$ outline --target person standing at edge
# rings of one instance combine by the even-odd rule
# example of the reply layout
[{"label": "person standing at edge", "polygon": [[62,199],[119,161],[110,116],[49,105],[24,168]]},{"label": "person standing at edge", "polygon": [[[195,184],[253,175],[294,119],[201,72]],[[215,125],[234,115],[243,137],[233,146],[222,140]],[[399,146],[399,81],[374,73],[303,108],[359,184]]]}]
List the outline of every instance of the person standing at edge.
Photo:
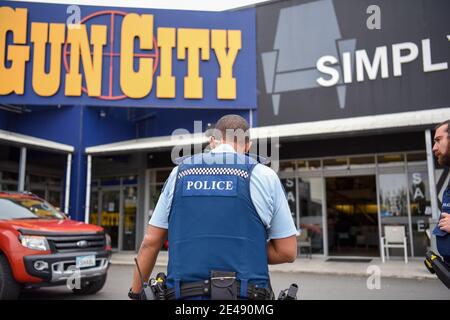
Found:
[{"label": "person standing at edge", "polygon": [[[182,159],[180,164],[174,168],[166,182],[149,223],[147,231],[140,248],[137,259],[143,278],[148,280],[156,261],[159,251],[168,235],[169,253],[166,299],[184,299],[188,298],[209,299],[273,299],[268,270],[268,264],[277,264],[295,261],[297,253],[297,232],[283,188],[277,174],[271,169],[246,155],[251,146],[248,122],[238,115],[226,115],[219,119],[210,140],[211,151]],[[137,268],[135,268],[133,280],[129,295],[130,299],[140,299],[142,286]]]},{"label": "person standing at edge", "polygon": [[[450,183],[444,192],[442,202],[442,213],[438,224],[433,231],[433,233],[436,237],[437,248],[440,254],[442,255],[445,262],[450,263]],[[438,162],[441,166],[450,167],[450,119],[439,124],[435,128],[435,134],[434,139],[433,152]]]}]

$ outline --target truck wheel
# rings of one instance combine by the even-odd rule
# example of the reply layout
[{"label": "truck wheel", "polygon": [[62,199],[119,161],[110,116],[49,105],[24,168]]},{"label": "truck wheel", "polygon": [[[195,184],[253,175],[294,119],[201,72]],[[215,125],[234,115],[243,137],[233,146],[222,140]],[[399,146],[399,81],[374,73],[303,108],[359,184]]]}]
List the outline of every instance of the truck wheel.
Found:
[{"label": "truck wheel", "polygon": [[14,277],[13,277],[9,263],[7,259],[4,255],[0,254],[0,300],[13,300],[17,299],[20,293],[21,289],[21,285],[15,281]]},{"label": "truck wheel", "polygon": [[107,274],[106,274],[97,280],[91,281],[86,281],[84,284],[83,282],[80,289],[72,289],[73,293],[77,295],[87,295],[94,294],[101,290],[103,287],[105,283],[107,278]]}]

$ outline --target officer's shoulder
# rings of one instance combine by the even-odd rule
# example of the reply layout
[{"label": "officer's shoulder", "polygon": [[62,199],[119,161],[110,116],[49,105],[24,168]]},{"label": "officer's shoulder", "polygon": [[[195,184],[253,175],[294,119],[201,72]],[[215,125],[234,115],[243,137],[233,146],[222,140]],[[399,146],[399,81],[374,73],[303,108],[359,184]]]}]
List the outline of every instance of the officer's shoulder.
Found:
[{"label": "officer's shoulder", "polygon": [[278,176],[276,172],[271,168],[263,164],[259,163],[257,164],[256,164],[253,170],[253,175],[255,175],[259,177],[264,177],[267,179],[278,179]]}]

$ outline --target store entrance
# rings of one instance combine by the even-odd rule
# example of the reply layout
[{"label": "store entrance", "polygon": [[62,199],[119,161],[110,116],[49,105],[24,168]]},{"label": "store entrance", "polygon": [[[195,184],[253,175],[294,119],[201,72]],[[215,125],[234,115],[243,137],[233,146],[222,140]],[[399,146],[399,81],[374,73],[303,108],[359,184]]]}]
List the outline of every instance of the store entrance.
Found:
[{"label": "store entrance", "polygon": [[100,185],[92,188],[90,207],[90,218],[88,222],[102,226],[111,238],[111,245],[113,249],[121,251],[126,250],[134,251],[136,246],[137,200],[137,187],[134,180],[127,184],[128,180],[123,179],[118,180],[102,181],[104,185]]},{"label": "store entrance", "polygon": [[378,212],[377,206],[376,180],[374,175],[366,175],[362,176],[340,177],[326,177],[326,195],[329,256],[379,256]]}]

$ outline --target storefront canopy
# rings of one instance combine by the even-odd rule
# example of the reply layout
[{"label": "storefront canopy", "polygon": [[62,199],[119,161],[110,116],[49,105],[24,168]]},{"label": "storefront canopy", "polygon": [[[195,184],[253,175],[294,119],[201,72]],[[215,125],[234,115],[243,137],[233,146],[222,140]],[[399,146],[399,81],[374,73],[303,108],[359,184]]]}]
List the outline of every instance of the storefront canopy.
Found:
[{"label": "storefront canopy", "polygon": [[59,143],[49,140],[38,138],[31,136],[25,135],[3,130],[0,130],[0,141],[5,141],[11,143],[20,145],[27,146],[56,151],[70,153],[74,153],[74,147],[66,144]]},{"label": "storefront canopy", "polygon": [[[268,139],[276,137],[283,139],[295,138],[300,139],[307,139],[328,136],[347,134],[351,133],[354,134],[386,130],[401,130],[424,127],[436,124],[446,120],[450,118],[450,106],[448,108],[380,115],[321,121],[251,128],[250,135],[252,139]],[[147,138],[123,141],[115,143],[95,146],[86,148],[86,153],[91,155],[102,154],[122,153],[136,151],[146,151],[160,149],[167,149],[175,146],[190,145],[206,143],[208,140],[206,134],[192,134],[168,136]]]}]

